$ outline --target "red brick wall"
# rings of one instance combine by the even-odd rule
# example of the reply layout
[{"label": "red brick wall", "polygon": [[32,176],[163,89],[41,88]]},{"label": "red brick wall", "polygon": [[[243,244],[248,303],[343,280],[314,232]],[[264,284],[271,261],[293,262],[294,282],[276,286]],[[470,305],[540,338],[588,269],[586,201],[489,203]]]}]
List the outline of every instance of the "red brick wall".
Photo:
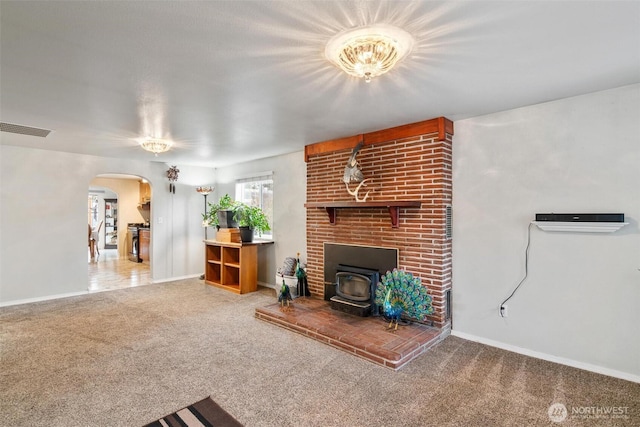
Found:
[{"label": "red brick wall", "polygon": [[[327,242],[399,248],[399,267],[420,277],[433,299],[434,313],[430,318],[437,326],[443,326],[449,321],[445,319],[445,292],[451,288],[452,256],[452,241],[445,238],[445,207],[452,202],[452,155],[451,136],[447,134],[445,141],[439,141],[436,133],[370,145],[365,145],[357,155],[364,177],[374,181],[360,191],[361,196],[368,189],[373,189],[367,201],[420,200],[423,205],[419,208],[400,208],[398,228],[392,228],[388,208],[379,208],[336,209],[336,225],[330,225],[326,210],[321,208],[308,208],[306,225],[307,235],[307,270],[310,289],[313,295],[322,296],[324,291],[323,262],[323,243]],[[344,201],[355,201],[347,192],[342,179],[345,165],[352,148],[332,152],[310,155],[307,164],[307,202]]]}]

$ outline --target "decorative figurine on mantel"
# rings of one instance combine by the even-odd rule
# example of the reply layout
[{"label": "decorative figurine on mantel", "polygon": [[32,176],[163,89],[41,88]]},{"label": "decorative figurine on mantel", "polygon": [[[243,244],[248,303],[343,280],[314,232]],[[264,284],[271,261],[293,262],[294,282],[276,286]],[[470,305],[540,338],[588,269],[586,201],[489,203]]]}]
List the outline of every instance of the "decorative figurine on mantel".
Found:
[{"label": "decorative figurine on mantel", "polygon": [[[282,286],[278,297],[278,301],[280,304],[280,309],[283,311],[289,311],[290,309],[290,301],[292,301],[292,297],[291,295],[290,288],[286,284],[284,279],[283,277]],[[284,305],[286,301],[286,308]]]},{"label": "decorative figurine on mantel", "polygon": [[[362,186],[366,186],[365,182],[372,180],[369,178],[365,179],[359,166],[356,156],[363,145],[361,141],[353,150],[345,168],[343,179],[348,193],[355,197],[355,202],[365,202],[371,191],[367,191],[363,198],[359,198],[358,192]],[[355,190],[352,191],[348,185],[353,182],[359,183]]]}]

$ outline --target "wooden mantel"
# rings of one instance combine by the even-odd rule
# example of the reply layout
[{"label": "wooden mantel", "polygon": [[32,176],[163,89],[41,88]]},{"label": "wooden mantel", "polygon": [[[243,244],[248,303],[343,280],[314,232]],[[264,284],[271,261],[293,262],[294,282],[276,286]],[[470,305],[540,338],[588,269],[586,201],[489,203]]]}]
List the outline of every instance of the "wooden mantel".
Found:
[{"label": "wooden mantel", "polygon": [[336,209],[340,209],[349,208],[353,209],[376,208],[388,208],[392,224],[392,228],[398,228],[399,216],[399,209],[402,208],[420,207],[422,203],[419,201],[403,201],[396,200],[392,201],[378,201],[362,202],[348,201],[322,202],[306,203],[305,208],[325,208],[329,217],[330,224],[335,225],[336,221]]},{"label": "wooden mantel", "polygon": [[419,135],[433,134],[437,134],[437,140],[444,141],[448,135],[454,135],[453,122],[445,117],[439,117],[432,119],[423,121],[399,126],[382,130],[315,143],[305,146],[305,162],[308,162],[310,156],[325,153],[346,149],[351,149],[361,142],[365,145],[369,145],[390,142]]}]

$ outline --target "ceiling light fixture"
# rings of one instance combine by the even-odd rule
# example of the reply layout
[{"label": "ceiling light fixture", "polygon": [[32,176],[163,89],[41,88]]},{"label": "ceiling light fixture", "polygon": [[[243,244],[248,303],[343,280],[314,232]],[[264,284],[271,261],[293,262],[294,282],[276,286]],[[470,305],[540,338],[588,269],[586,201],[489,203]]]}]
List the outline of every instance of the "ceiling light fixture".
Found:
[{"label": "ceiling light fixture", "polygon": [[142,148],[147,151],[154,153],[156,156],[160,153],[166,152],[173,146],[173,142],[166,140],[148,137],[139,142]]},{"label": "ceiling light fixture", "polygon": [[326,57],[348,74],[357,77],[364,77],[366,82],[370,82],[372,78],[384,74],[411,51],[414,41],[413,37],[404,30],[385,24],[376,24],[343,31],[332,38],[327,44],[325,50]]}]

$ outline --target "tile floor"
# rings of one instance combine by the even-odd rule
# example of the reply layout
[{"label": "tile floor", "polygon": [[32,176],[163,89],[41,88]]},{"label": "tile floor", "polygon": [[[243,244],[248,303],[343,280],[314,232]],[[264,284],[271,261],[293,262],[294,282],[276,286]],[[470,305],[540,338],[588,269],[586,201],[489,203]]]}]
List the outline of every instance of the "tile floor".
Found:
[{"label": "tile floor", "polygon": [[292,308],[288,311],[281,310],[278,303],[255,309],[255,316],[260,319],[299,333],[368,360],[374,363],[396,370],[401,368],[449,335],[450,329],[440,329],[421,324],[400,325],[397,330],[387,329],[388,323],[383,317],[361,317],[331,309],[328,302],[318,298],[298,298],[293,301]]},{"label": "tile floor", "polygon": [[102,249],[99,256],[91,260],[88,254],[88,265],[89,281],[88,288],[89,292],[95,292],[133,287],[144,285],[151,284],[151,276],[149,262],[139,263],[131,261],[126,258],[119,258],[118,249]]}]

